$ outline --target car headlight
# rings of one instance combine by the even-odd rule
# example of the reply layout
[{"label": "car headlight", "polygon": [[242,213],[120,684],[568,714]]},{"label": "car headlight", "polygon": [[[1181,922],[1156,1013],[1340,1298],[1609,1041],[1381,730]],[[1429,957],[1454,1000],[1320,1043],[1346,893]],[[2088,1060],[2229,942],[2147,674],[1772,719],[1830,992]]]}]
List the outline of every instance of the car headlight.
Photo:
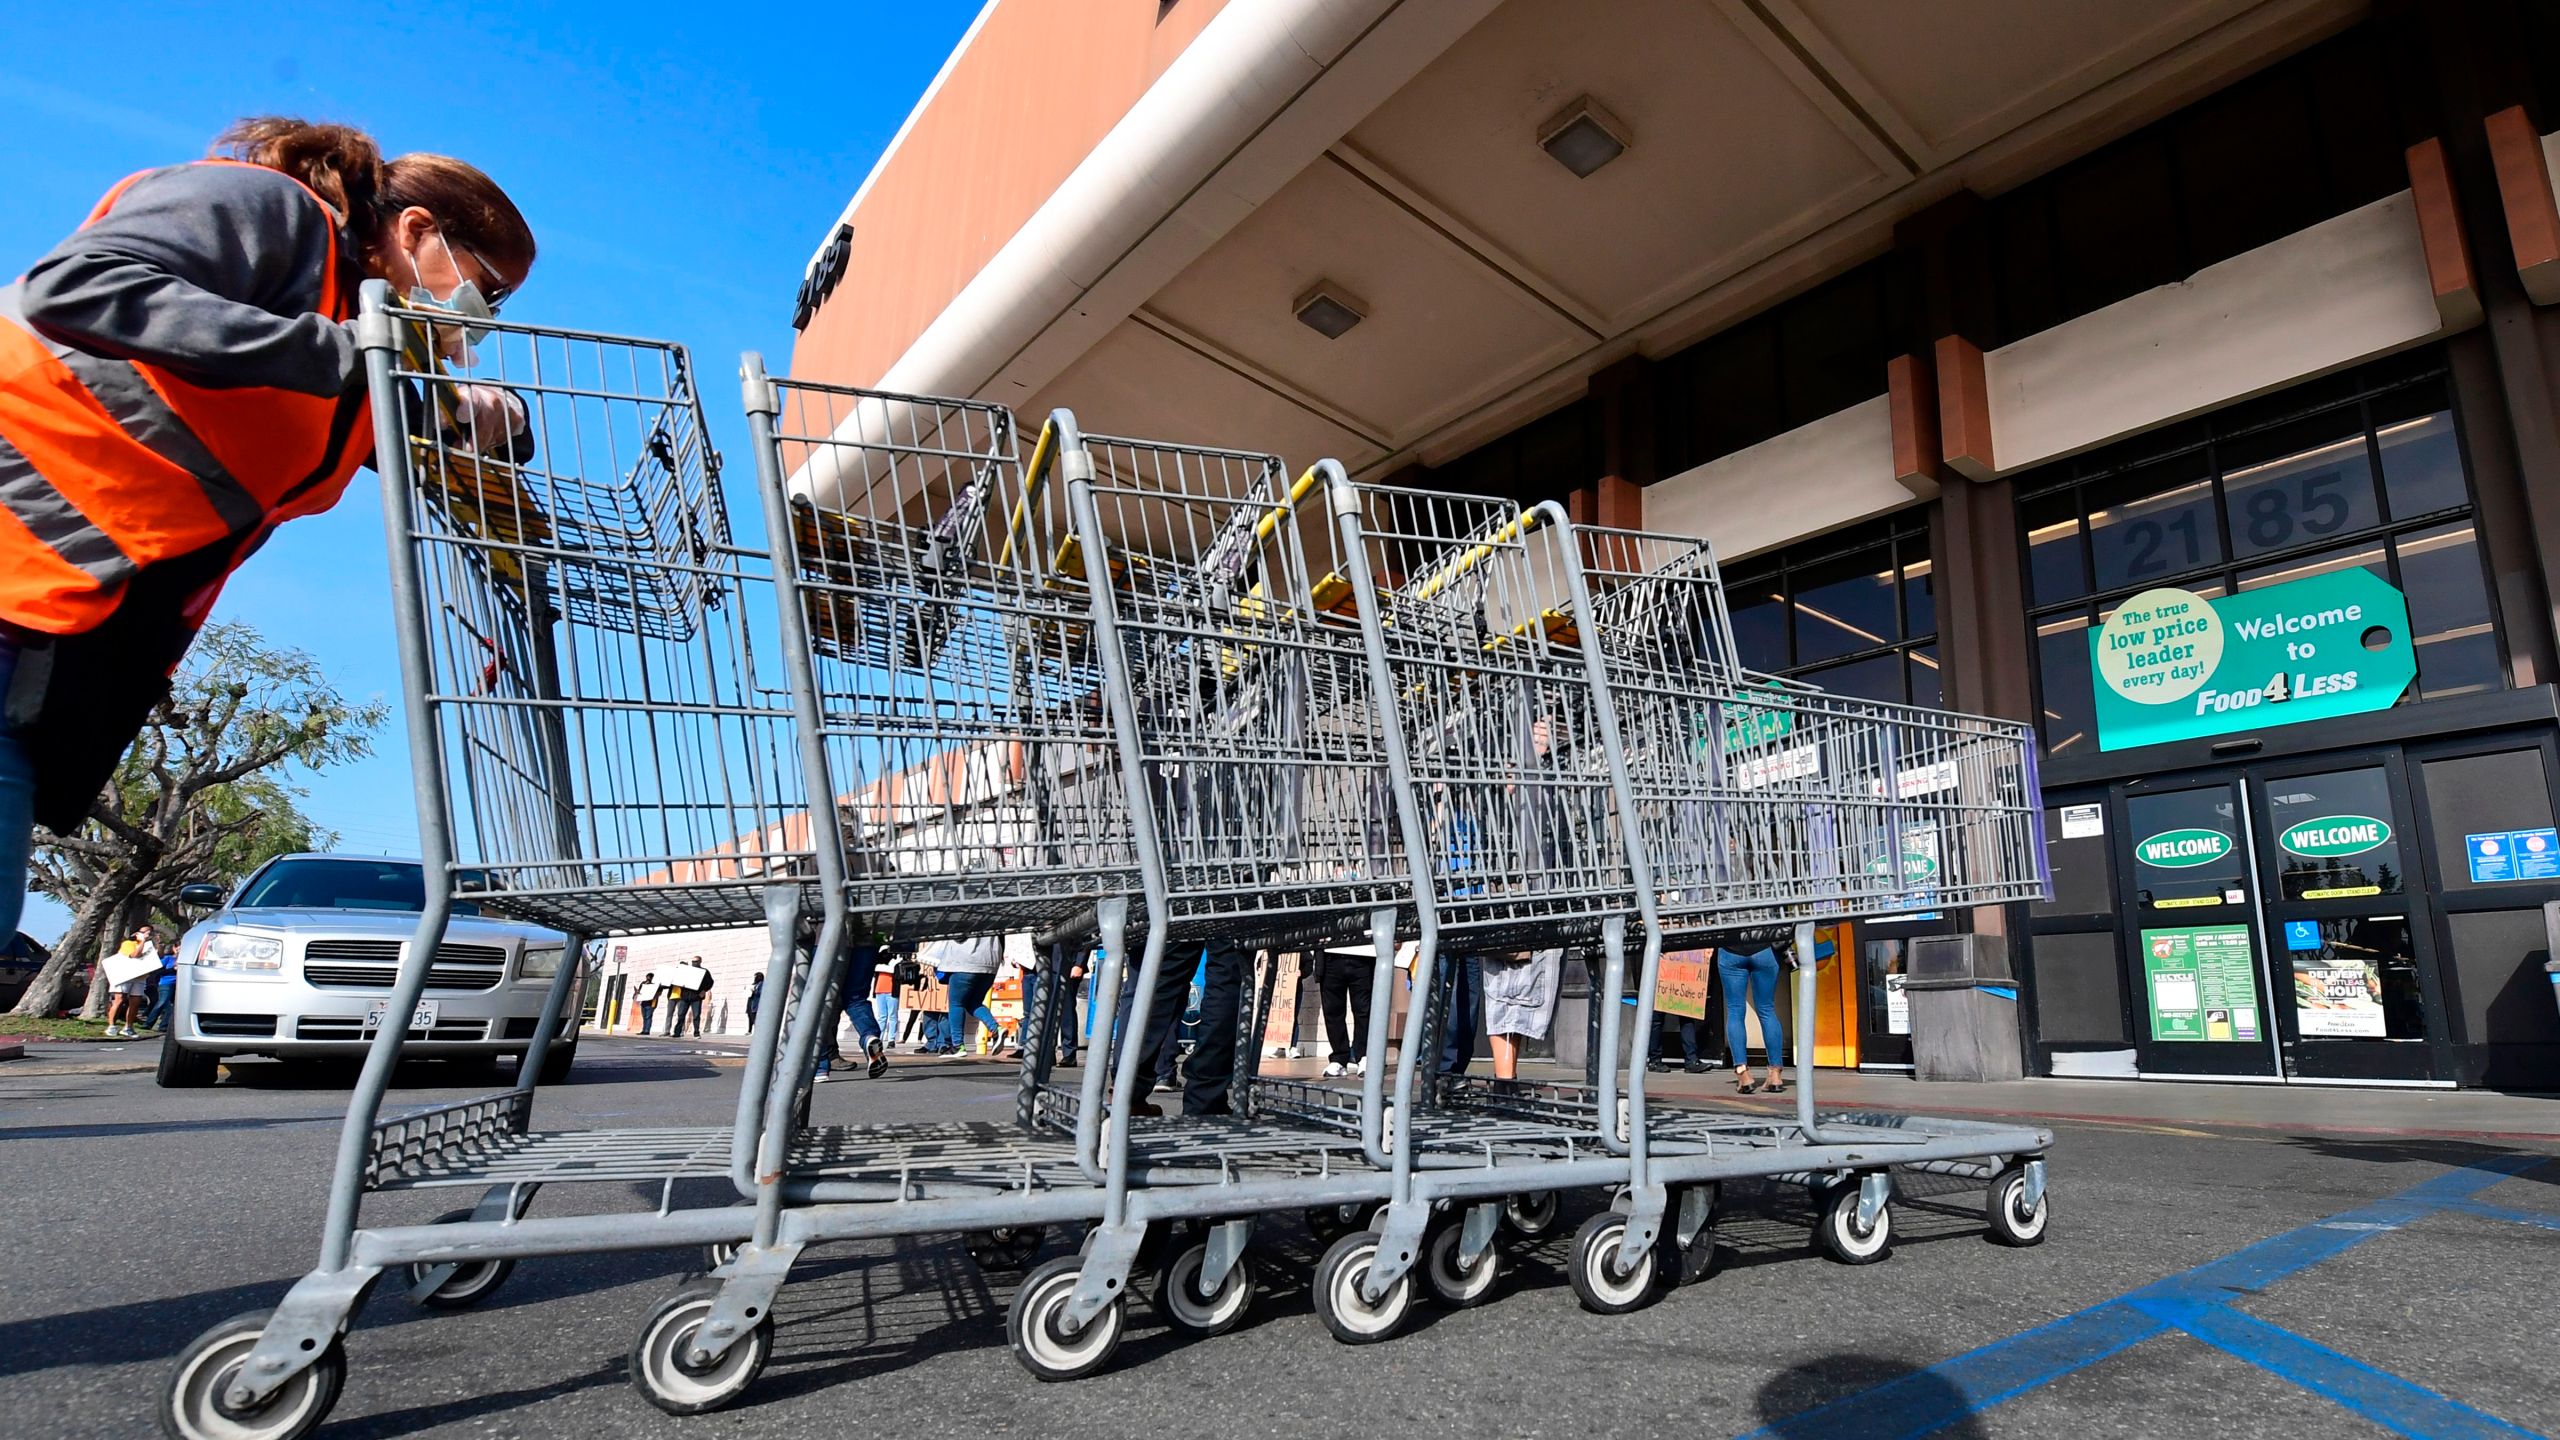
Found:
[{"label": "car headlight", "polygon": [[231,931],[215,931],[208,935],[197,953],[196,964],[202,967],[245,973],[280,973],[284,950],[283,942],[278,939]]},{"label": "car headlight", "polygon": [[561,946],[537,949],[529,948],[523,952],[518,969],[519,978],[526,980],[550,980],[557,976],[564,957],[564,950]]}]

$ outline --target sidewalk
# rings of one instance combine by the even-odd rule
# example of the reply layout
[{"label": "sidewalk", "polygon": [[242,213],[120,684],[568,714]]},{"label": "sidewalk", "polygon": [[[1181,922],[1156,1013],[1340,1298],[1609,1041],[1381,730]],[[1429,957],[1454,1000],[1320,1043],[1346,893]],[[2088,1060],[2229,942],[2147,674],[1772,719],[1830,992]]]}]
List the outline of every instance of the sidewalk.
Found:
[{"label": "sidewalk", "polygon": [[[1922,1082],[1897,1073],[1820,1070],[1814,1090],[1821,1109],[1871,1109],[1906,1113],[2035,1119],[2174,1130],[2237,1129],[2296,1134],[2435,1136],[2475,1139],[2560,1141],[2560,1097],[2496,1092],[2037,1078],[2011,1082]],[[1647,1094],[1658,1099],[1792,1112],[1794,1094],[1772,1099],[1738,1096],[1730,1069],[1695,1075],[1675,1070],[1647,1075]],[[1322,1069],[1321,1061],[1264,1059],[1262,1073],[1310,1079]],[[1580,1073],[1550,1064],[1523,1063],[1523,1080],[1580,1081]],[[1479,1060],[1471,1073],[1490,1074],[1489,1062]]]}]

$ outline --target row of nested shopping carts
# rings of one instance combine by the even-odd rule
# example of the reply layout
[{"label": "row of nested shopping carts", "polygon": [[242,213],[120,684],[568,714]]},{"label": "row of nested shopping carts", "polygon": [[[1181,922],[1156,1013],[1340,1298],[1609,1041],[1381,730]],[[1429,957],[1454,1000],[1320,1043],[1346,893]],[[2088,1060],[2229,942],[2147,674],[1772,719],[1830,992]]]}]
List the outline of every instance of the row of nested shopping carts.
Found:
[{"label": "row of nested shopping carts", "polygon": [[[526,1257],[698,1245],[709,1263],[646,1317],[630,1357],[637,1388],[668,1412],[710,1411],[746,1391],[773,1349],[777,1294],[801,1252],[825,1241],[959,1234],[982,1266],[1021,1268],[1059,1233],[1082,1242],[1027,1270],[1006,1320],[1015,1355],[1040,1378],[1078,1377],[1109,1361],[1142,1277],[1167,1325],[1204,1336],[1235,1326],[1254,1298],[1257,1224],[1298,1214],[1327,1242],[1311,1290],[1322,1323],[1346,1342],[1396,1334],[1421,1295],[1468,1306],[1493,1291],[1503,1237],[1545,1232],[1567,1191],[1608,1197],[1572,1238],[1568,1275],[1587,1309],[1631,1311],[1706,1268],[1719,1182],[1772,1176],[1812,1186],[1824,1248],[1852,1262],[1884,1254],[1897,1172],[1981,1181],[1992,1239],[2027,1245],[2045,1232],[2042,1130],[1815,1110],[1811,1025],[1798,1025],[1795,1111],[1648,1105],[1643,1046],[1663,951],[1738,926],[1796,926],[1807,958],[1813,920],[2003,903],[2043,893],[2041,815],[2029,736],[2016,724],[1842,698],[1743,671],[1704,542],[1572,524],[1560,509],[1352,481],[1330,460],[1295,477],[1263,453],[1086,435],[1061,411],[1026,445],[1003,407],[775,380],[748,356],[743,386],[765,542],[733,532],[692,366],[678,345],[499,323],[467,381],[502,386],[526,406],[531,458],[501,462],[472,442],[420,321],[368,286],[359,327],[373,410],[429,899],[386,1013],[411,1014],[457,903],[594,938],[764,925],[774,956],[731,1127],[534,1130],[532,1087],[582,968],[562,966],[511,1092],[384,1117],[404,1030],[375,1035],[340,1138],[319,1262],[276,1306],[204,1333],[177,1360],[161,1418],[192,1440],[306,1434],[336,1400],[351,1314],[386,1273],[431,1308],[476,1303]],[[1025,1024],[1016,1122],[814,1124],[809,1080],[852,955],[885,945],[1026,930],[1053,960],[1099,951],[1095,1037],[1158,1034],[1204,946],[1261,954],[1225,1113],[1157,1117],[1143,1100],[1154,1058],[1132,1038],[1072,1073],[1052,1069],[1064,984],[1041,985]],[[1461,957],[1560,946],[1594,957],[1605,1020],[1591,1085],[1442,1080],[1431,1050],[1433,974]],[[1373,1026],[1357,1090],[1256,1074],[1274,955],[1356,943],[1412,949],[1413,1022]],[[360,1224],[367,1193],[463,1189],[473,1204],[429,1224]],[[642,1212],[533,1214],[542,1187],[577,1182],[655,1198]],[[1397,968],[1377,965],[1372,1014],[1390,1015]]]}]

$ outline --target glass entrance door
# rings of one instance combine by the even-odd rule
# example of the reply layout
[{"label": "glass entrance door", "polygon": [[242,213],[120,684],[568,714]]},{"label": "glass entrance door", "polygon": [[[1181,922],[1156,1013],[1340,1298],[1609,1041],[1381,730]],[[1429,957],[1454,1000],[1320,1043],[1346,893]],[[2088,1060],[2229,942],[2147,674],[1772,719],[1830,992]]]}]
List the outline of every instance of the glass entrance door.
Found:
[{"label": "glass entrance door", "polygon": [[2293,1078],[2423,1081],[2445,1074],[2449,1040],[2423,891],[2409,881],[2417,850],[2405,780],[2396,752],[2363,757],[2327,757],[2298,766],[2253,766],[2247,784],[2254,800],[2260,874],[2265,875],[2264,928],[2280,998],[2274,1007],[2287,1073]]},{"label": "glass entrance door", "polygon": [[2128,783],[2121,791],[2117,873],[2126,877],[2120,926],[2137,995],[2134,1011],[2137,1064],[2144,1075],[2281,1079],[2260,907],[2256,852],[2245,777],[2234,771]]}]

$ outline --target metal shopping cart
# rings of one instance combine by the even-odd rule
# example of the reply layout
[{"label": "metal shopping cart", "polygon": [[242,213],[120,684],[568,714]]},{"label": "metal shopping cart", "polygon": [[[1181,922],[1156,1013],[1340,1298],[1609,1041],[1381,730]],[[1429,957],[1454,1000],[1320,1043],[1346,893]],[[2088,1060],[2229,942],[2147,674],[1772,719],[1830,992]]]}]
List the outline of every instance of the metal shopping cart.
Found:
[{"label": "metal shopping cart", "polygon": [[[2019,723],[1842,697],[1744,671],[1736,662],[1715,565],[1705,541],[1571,525],[1547,506],[1573,588],[1569,614],[1591,618],[1576,631],[1602,687],[1613,762],[1624,771],[1645,945],[1635,989],[1639,1034],[1650,1030],[1663,939],[1708,936],[1733,926],[1793,927],[1798,1015],[1813,1013],[1814,918],[1855,918],[2040,898],[2047,890],[2033,734]],[[1623,1131],[1646,1158],[1624,1222],[1596,1216],[1577,1243],[1576,1286],[1593,1309],[1643,1303],[1638,1251],[1660,1239],[1663,1266],[1691,1276],[1705,1266],[1715,1184],[1736,1172],[1791,1178],[1816,1187],[1821,1245],[1836,1258],[1862,1264],[1886,1253],[1893,1169],[1983,1180],[1992,1239],[2034,1244],[2046,1223],[2043,1156],[2051,1134],[2029,1127],[1944,1119],[1817,1113],[1810,1027],[1798,1025],[1796,1113],[1791,1121],[1714,1110],[1647,1113],[1642,1064],[1629,1062]],[[1647,1236],[1650,1179],[1663,1184],[1671,1223]],[[1754,1151],[1754,1170],[1733,1169],[1735,1150]],[[1602,989],[1613,1002],[1623,978],[1610,973]],[[1605,1071],[1597,1099],[1614,1109]]]},{"label": "metal shopping cart", "polygon": [[[1287,889],[1302,825],[1293,780],[1308,765],[1299,669],[1257,660],[1281,606],[1268,555],[1287,509],[1277,461],[1247,452],[1083,437],[1061,412],[1018,463],[1011,417],[997,407],[766,379],[750,364],[749,405],[789,554],[782,588],[787,616],[804,617],[809,686],[802,732],[816,786],[842,801],[814,816],[822,936],[806,987],[823,993],[846,946],[828,935],[906,940],[1029,929],[1060,959],[1090,943],[1103,951],[1094,1030],[1135,1038],[1066,1086],[1050,1074],[1060,985],[1045,984],[1023,1026],[1019,1117],[1032,1132],[1008,1143],[1064,1158],[1073,1178],[1043,1178],[1043,1208],[1000,1221],[1015,1255],[1028,1259],[1042,1223],[1091,1222],[1083,1247],[1026,1275],[1008,1317],[1014,1352],[1036,1376],[1068,1379],[1107,1364],[1124,1324],[1123,1303],[1149,1237],[1163,1239],[1154,1288],[1159,1311],[1176,1329],[1211,1335],[1240,1322],[1254,1290],[1245,1241],[1273,1196],[1360,1194],[1356,1147],[1345,1137],[1257,1125],[1250,1116],[1132,1120],[1154,1047],[1153,988],[1178,909],[1226,918],[1182,931],[1186,941],[1229,934],[1246,915],[1303,914],[1311,902]],[[1132,664],[1114,630],[1121,595],[1226,618],[1205,649],[1141,639],[1146,664]],[[1202,710],[1202,687],[1216,691],[1221,753],[1167,766],[1131,749],[1135,733]],[[1164,501],[1141,528],[1071,525],[1068,493],[1102,473]],[[1118,1015],[1119,979],[1134,934],[1149,949],[1129,1015]],[[801,1075],[811,1039],[796,1020],[774,1082]],[[1165,814],[1192,843],[1178,876],[1161,866]],[[723,1274],[789,1263],[748,1246]],[[1199,525],[1203,506],[1236,520],[1227,529]]]},{"label": "metal shopping cart", "polygon": [[[732,537],[688,355],[661,342],[495,324],[471,370],[455,374],[434,359],[434,327],[368,283],[356,329],[367,367],[425,872],[427,900],[384,1013],[407,1016],[441,982],[429,965],[456,900],[568,932],[570,957],[592,936],[757,924],[778,895],[797,905],[812,875],[805,782],[782,689],[760,668],[753,612],[775,580],[768,561]],[[345,1375],[342,1336],[358,1303],[387,1272],[402,1272],[422,1304],[454,1306],[487,1298],[522,1256],[742,1238],[745,1212],[677,1208],[678,1183],[698,1176],[756,1188],[729,1131],[542,1132],[532,1128],[536,1079],[562,1028],[582,966],[564,962],[552,976],[513,1089],[491,1097],[384,1116],[384,1098],[405,1037],[397,1025],[375,1032],[340,1135],[318,1263],[274,1309],[216,1325],[180,1354],[165,1400],[163,1422],[178,1436],[300,1436],[326,1416]],[[570,1181],[649,1186],[659,1204],[642,1215],[532,1216],[527,1211],[541,1188]],[[367,1195],[439,1187],[472,1193],[475,1204],[434,1224],[361,1224]],[[464,418],[463,385],[494,387],[524,416],[518,435],[482,435]],[[743,1092],[737,1135],[754,1132],[757,1086]]]}]

